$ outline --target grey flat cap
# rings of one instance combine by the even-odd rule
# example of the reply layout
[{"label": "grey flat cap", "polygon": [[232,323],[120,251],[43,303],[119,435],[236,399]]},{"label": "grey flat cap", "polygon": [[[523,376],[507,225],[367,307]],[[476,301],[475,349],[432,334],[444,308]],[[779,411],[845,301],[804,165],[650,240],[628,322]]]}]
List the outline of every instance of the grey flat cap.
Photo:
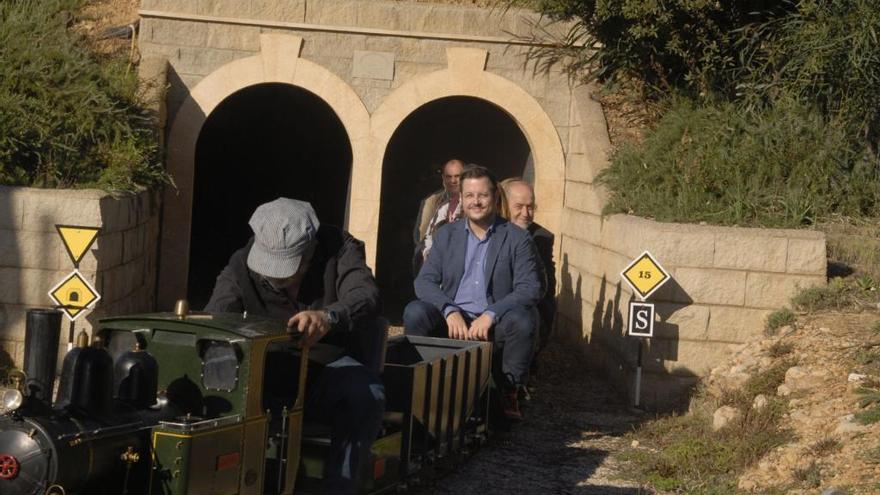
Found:
[{"label": "grey flat cap", "polygon": [[257,207],[249,222],[255,236],[255,239],[247,260],[248,267],[255,272],[268,277],[277,278],[288,278],[297,272],[303,255],[307,253],[313,244],[320,224],[312,206],[307,202],[285,198],[280,198]]}]

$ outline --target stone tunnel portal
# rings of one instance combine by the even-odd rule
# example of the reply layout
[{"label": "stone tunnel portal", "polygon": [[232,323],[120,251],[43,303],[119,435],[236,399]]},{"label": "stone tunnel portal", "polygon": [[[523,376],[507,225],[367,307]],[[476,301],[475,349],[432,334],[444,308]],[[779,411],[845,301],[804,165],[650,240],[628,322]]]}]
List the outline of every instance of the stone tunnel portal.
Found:
[{"label": "stone tunnel portal", "polygon": [[403,121],[390,140],[384,157],[376,269],[377,280],[382,291],[386,317],[394,324],[400,324],[404,307],[414,296],[412,282],[414,277],[412,262],[414,251],[413,231],[420,202],[427,195],[441,188],[440,166],[451,158],[458,158],[465,162],[483,165],[493,170],[500,180],[515,176],[522,176],[531,181],[533,177],[529,144],[515,120],[498,106],[479,98],[460,96],[451,96],[432,101],[420,107]]},{"label": "stone tunnel portal", "polygon": [[191,307],[200,309],[207,303],[216,278],[234,251],[244,245],[252,234],[247,221],[257,205],[281,196],[309,201],[314,207],[321,222],[341,226],[344,222],[352,160],[352,152],[349,138],[341,122],[329,105],[311,92],[289,84],[265,83],[243,89],[227,97],[208,117],[200,133],[196,147],[188,291]]}]

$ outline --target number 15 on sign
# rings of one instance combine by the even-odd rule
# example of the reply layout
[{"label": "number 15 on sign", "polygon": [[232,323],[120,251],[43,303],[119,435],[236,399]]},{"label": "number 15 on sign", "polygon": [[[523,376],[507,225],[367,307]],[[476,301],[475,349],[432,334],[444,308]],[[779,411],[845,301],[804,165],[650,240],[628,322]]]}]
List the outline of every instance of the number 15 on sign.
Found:
[{"label": "number 15 on sign", "polygon": [[669,275],[656,259],[647,251],[645,251],[625,268],[621,273],[622,278],[627,281],[641,299],[645,300],[671,278]]}]

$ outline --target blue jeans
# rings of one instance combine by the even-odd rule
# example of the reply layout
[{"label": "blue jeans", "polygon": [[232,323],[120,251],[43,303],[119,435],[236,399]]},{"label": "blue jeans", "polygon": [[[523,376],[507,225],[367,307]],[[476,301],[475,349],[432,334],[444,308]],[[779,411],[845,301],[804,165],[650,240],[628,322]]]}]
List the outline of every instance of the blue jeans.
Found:
[{"label": "blue jeans", "polygon": [[364,471],[362,465],[369,460],[370,448],[380,429],[385,405],[385,390],[379,376],[351,357],[345,356],[324,367],[309,391],[306,407],[306,416],[310,419],[329,425],[332,429],[330,451],[324,465],[322,492],[336,494],[356,494],[360,474]]},{"label": "blue jeans", "polygon": [[[509,386],[526,384],[530,365],[536,342],[536,330],[538,326],[538,311],[531,307],[522,307],[507,312],[500,318],[490,331],[493,344],[493,370],[497,383]],[[406,306],[403,319],[406,335],[437,337],[448,338],[448,330],[445,319],[436,307],[420,300],[414,300]],[[464,315],[468,325],[470,319]]]}]

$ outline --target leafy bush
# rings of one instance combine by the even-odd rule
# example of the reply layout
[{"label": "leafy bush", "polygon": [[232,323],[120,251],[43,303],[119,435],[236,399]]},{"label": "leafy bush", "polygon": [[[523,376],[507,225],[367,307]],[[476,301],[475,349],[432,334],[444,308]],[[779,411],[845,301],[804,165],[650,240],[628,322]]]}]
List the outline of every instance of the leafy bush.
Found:
[{"label": "leafy bush", "polygon": [[838,121],[828,121],[812,108],[792,100],[781,101],[766,110],[751,111],[731,103],[708,104],[699,108],[687,100],[677,99],[641,145],[626,145],[614,155],[612,165],[600,174],[599,180],[611,189],[606,213],[621,212],[653,217],[662,221],[704,221],[715,224],[799,227],[834,214],[853,215],[876,215],[880,210],[880,160],[853,143],[846,125]]},{"label": "leafy bush", "polygon": [[[530,5],[553,20],[570,20],[576,23],[565,39],[558,40],[557,50],[562,48],[573,57],[567,60],[569,70],[591,78],[610,80],[621,77],[635,77],[660,90],[685,89],[704,94],[730,84],[728,75],[742,62],[738,57],[737,30],[746,25],[768,21],[790,10],[792,6],[785,2],[763,9],[753,0],[737,0],[722,2],[711,0],[671,0],[662,2],[638,0],[515,0],[511,3]],[[550,49],[539,52],[551,62],[562,61]]]},{"label": "leafy bush", "polygon": [[874,0],[790,0],[786,2],[791,7],[785,15],[772,17],[764,22],[747,25],[741,30],[738,45],[743,49],[743,68],[730,74],[731,78],[743,81],[737,85],[738,93],[756,100],[776,99],[782,96],[792,96],[820,107],[823,113],[849,123],[855,135],[866,138],[876,146],[880,127],[880,56],[878,36],[880,32],[880,4]]},{"label": "leafy bush", "polygon": [[827,437],[813,443],[810,447],[810,452],[817,457],[824,457],[830,455],[831,453],[839,451],[842,447],[842,443],[836,439],[831,437]]},{"label": "leafy bush", "polygon": [[613,157],[612,167],[603,177],[612,194],[608,212],[629,212],[661,220],[783,227],[798,227],[832,215],[877,217],[880,193],[880,52],[877,48],[880,29],[880,3],[875,0],[784,0],[780,2],[692,0],[647,1],[639,0],[507,0],[513,4],[526,4],[544,13],[549,21],[570,20],[574,27],[553,45],[535,48],[533,54],[549,66],[560,62],[579,78],[609,81],[635,79],[648,89],[647,98],[663,101],[670,94],[679,94],[642,146],[626,146]]},{"label": "leafy bush", "polygon": [[809,311],[853,309],[859,309],[875,307],[878,296],[877,290],[865,289],[860,281],[864,281],[864,278],[845,278],[835,277],[830,280],[827,286],[810,287],[799,292],[791,299],[792,304],[800,310]]},{"label": "leafy bush", "polygon": [[826,115],[838,115],[876,141],[880,115],[880,51],[876,50],[880,28],[880,6],[875,0],[785,0],[778,2],[739,0],[720,2],[713,0],[671,0],[662,2],[638,0],[507,0],[513,4],[527,5],[543,13],[552,21],[573,21],[573,28],[555,46],[536,52],[550,64],[561,62],[580,76],[602,80],[634,77],[663,92],[682,91],[695,96],[721,95],[726,99],[746,98],[756,102],[774,101],[779,98],[793,96],[810,104],[818,104]]},{"label": "leafy bush", "polygon": [[812,461],[808,466],[801,468],[795,469],[792,476],[795,481],[808,488],[814,489],[820,487],[822,479],[821,474],[821,469],[818,463]]},{"label": "leafy bush", "polygon": [[859,406],[865,409],[855,415],[856,420],[864,424],[871,424],[880,421],[880,389],[864,387],[856,391],[860,395]]},{"label": "leafy bush", "polygon": [[83,0],[14,0],[0,3],[0,184],[42,187],[99,187],[109,190],[132,190],[142,186],[155,186],[168,180],[157,159],[157,142],[151,115],[138,103],[138,79],[123,60],[97,60],[83,40],[69,30],[67,24],[69,17],[62,14],[78,7]]},{"label": "leafy bush", "polygon": [[742,408],[750,407],[752,399],[756,396],[760,394],[770,397],[775,397],[778,386],[784,383],[787,370],[797,364],[797,359],[789,358],[774,364],[774,365],[760,373],[751,376],[743,386],[744,400],[740,405]]},{"label": "leafy bush", "polygon": [[765,324],[765,329],[768,334],[773,334],[780,328],[787,325],[792,325],[796,322],[796,317],[792,311],[786,308],[785,308],[772,312],[767,318]]}]

